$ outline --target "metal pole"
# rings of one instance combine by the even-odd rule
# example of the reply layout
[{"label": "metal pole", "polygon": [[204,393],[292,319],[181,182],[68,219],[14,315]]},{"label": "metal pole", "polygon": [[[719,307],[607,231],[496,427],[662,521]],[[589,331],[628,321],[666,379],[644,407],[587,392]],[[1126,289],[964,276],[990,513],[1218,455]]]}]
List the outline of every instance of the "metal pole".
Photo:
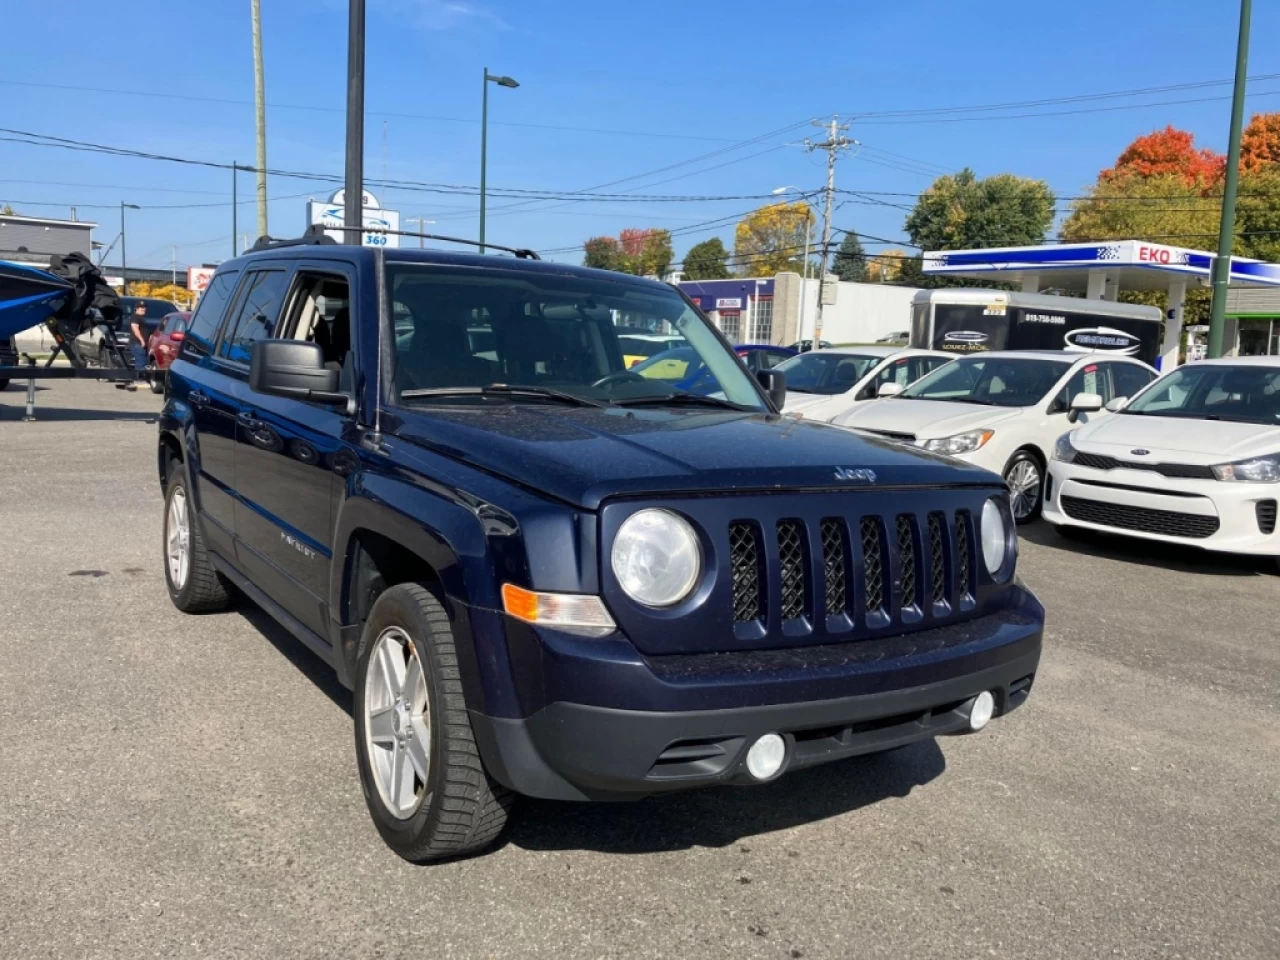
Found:
[{"label": "metal pole", "polygon": [[251,7],[255,87],[256,136],[257,166],[257,227],[259,236],[268,236],[267,195],[267,173],[265,87],[261,32],[260,0],[251,0]]},{"label": "metal pole", "polygon": [[233,258],[238,256],[238,246],[237,242],[238,226],[237,218],[238,216],[238,166],[237,162],[233,161],[232,170],[232,192],[233,196],[232,211],[232,224],[233,230],[232,234]]},{"label": "metal pole", "polygon": [[345,243],[360,245],[363,223],[364,80],[365,76],[365,0],[349,0],[348,90],[347,109],[344,222],[345,226]]},{"label": "metal pole", "polygon": [[1226,299],[1230,281],[1231,251],[1233,246],[1241,137],[1245,92],[1251,12],[1251,0],[1241,0],[1240,18],[1229,143],[1217,256],[1214,265],[1208,356],[1212,359],[1222,357]]},{"label": "metal pole", "polygon": [[[807,199],[802,199],[805,204],[804,217],[805,237],[804,258],[802,266],[802,284],[800,293],[798,335],[797,339],[803,341],[803,337],[805,322],[805,313],[807,286],[809,267],[810,237],[810,213],[807,203]],[[810,349],[816,348],[816,342],[812,342]]]},{"label": "metal pole", "polygon": [[35,404],[35,382],[34,377],[28,377],[25,414],[23,418],[25,422],[32,422],[36,419],[34,410]]},{"label": "metal pole", "polygon": [[120,237],[122,253],[122,267],[121,271],[122,281],[122,295],[128,295],[127,264],[125,233],[125,204],[122,200],[120,207],[121,221],[121,233]]},{"label": "metal pole", "polygon": [[480,183],[479,234],[479,253],[485,254],[486,177],[487,153],[487,95],[489,79],[488,66],[484,67],[482,103],[481,152]]}]

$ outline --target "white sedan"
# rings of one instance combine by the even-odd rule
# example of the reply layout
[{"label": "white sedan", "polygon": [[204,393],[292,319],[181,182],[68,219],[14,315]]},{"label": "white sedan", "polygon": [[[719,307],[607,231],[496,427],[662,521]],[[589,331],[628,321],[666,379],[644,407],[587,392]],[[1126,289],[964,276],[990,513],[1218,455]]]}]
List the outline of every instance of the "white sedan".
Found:
[{"label": "white sedan", "polygon": [[1012,513],[1019,524],[1034,520],[1041,512],[1047,463],[1058,438],[1079,422],[1087,422],[1123,405],[1125,398],[1136,395],[1156,377],[1156,371],[1140,361],[1106,354],[1076,354],[1058,351],[1002,351],[965,355],[929,374],[886,402],[864,405],[834,419],[834,423],[978,464],[1000,474],[1010,487]]},{"label": "white sedan", "polygon": [[1156,541],[1183,543],[1223,552],[1280,557],[1280,534],[1276,533],[1277,503],[1280,498],[1280,357],[1255,357],[1196,362],[1171,371],[1126,405],[1120,414],[1062,435],[1054,452],[1044,512],[1045,518],[1059,527],[1100,530]]},{"label": "white sedan", "polygon": [[886,384],[892,384],[901,389],[940,366],[954,359],[954,354],[892,346],[862,346],[843,348],[826,348],[801,354],[777,365],[775,369],[787,375],[787,393],[783,413],[807,419],[827,422],[857,406],[876,399]]}]

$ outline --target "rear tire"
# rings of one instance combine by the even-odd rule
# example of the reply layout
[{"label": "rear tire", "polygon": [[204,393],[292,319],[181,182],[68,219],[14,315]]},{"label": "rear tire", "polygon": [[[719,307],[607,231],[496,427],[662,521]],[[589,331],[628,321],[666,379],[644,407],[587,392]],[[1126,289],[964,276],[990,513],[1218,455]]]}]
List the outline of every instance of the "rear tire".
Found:
[{"label": "rear tire", "polygon": [[211,612],[226,608],[231,596],[230,585],[213,566],[204,545],[199,526],[193,514],[184,471],[179,463],[173,461],[170,465],[168,486],[166,491],[162,543],[166,583],[171,600],[180,611],[187,613]]},{"label": "rear tire", "polygon": [[403,859],[420,863],[474,853],[494,843],[504,826],[516,795],[490,778],[483,765],[469,720],[448,616],[437,598],[421,584],[407,583],[388,588],[375,602],[363,631],[357,663],[354,696],[356,754],[361,784],[371,816],[383,840]]},{"label": "rear tire", "polygon": [[1045,470],[1038,457],[1029,450],[1019,450],[1010,458],[1003,471],[1004,480],[1009,488],[1011,508],[1016,523],[1020,525],[1030,523],[1040,516],[1043,505]]},{"label": "rear tire", "polygon": [[154,356],[148,358],[147,376],[150,389],[153,394],[164,394],[164,384],[161,378],[161,372],[159,369]]}]

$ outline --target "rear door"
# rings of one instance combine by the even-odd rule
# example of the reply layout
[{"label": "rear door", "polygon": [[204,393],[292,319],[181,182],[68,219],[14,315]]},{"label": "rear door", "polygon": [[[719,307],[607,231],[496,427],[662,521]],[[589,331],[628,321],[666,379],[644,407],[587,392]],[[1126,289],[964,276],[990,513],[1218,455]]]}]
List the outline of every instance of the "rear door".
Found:
[{"label": "rear door", "polygon": [[[236,524],[239,551],[247,573],[293,616],[322,638],[327,636],[327,602],[329,562],[332,556],[333,509],[345,476],[357,460],[354,455],[342,455],[345,434],[355,428],[354,418],[343,408],[253,392],[245,388],[237,426],[236,483],[238,494]],[[354,395],[354,360],[350,308],[356,275],[354,265],[332,261],[301,262],[295,272],[275,336],[320,343],[328,366],[340,371],[340,388]]]}]

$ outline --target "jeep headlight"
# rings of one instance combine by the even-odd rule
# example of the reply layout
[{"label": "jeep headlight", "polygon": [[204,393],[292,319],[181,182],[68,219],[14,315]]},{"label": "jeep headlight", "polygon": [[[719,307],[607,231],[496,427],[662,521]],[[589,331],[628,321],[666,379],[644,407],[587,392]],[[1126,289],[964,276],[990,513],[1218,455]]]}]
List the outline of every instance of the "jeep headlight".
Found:
[{"label": "jeep headlight", "polygon": [[1066,463],[1073,463],[1077,452],[1073,442],[1072,436],[1074,431],[1070,431],[1060,436],[1056,442],[1054,448],[1051,459]]},{"label": "jeep headlight", "polygon": [[1225,464],[1215,465],[1211,468],[1218,480],[1263,483],[1273,483],[1280,482],[1280,453]]},{"label": "jeep headlight", "polygon": [[973,452],[984,446],[995,433],[991,430],[975,430],[945,438],[926,440],[921,445],[926,450],[951,456],[955,456]]},{"label": "jeep headlight", "polygon": [[629,517],[619,528],[611,549],[611,568],[624,592],[637,602],[650,607],[665,607],[674,605],[687,597],[696,585],[702,566],[701,551],[697,535],[689,523],[671,510],[649,508],[641,510]]},{"label": "jeep headlight", "polygon": [[996,498],[989,498],[984,505],[981,518],[980,533],[981,548],[985,566],[994,579],[1000,580],[1011,571],[1007,568],[1012,566],[1012,553],[1016,549],[1005,514]]}]

